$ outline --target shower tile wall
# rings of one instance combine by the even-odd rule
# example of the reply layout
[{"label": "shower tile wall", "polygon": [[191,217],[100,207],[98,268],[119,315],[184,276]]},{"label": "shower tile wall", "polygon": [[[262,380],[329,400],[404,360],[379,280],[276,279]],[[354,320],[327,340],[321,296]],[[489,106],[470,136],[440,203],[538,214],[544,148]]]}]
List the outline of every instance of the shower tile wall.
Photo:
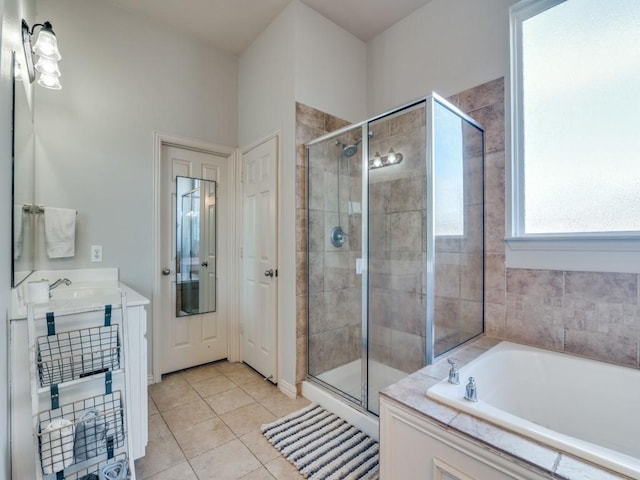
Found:
[{"label": "shower tile wall", "polygon": [[507,268],[505,264],[505,190],[504,79],[500,78],[458,94],[448,99],[483,125],[486,131],[485,200],[485,331],[490,335],[519,342],[582,355],[600,360],[640,368],[640,304],[639,295],[640,279],[638,274],[595,272],[580,272],[553,270],[536,270]]}]

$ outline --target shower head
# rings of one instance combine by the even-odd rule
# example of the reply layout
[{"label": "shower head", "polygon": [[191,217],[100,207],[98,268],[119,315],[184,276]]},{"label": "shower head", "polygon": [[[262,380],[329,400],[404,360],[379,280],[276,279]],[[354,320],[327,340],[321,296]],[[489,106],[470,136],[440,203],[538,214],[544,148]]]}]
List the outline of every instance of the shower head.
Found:
[{"label": "shower head", "polygon": [[351,145],[343,145],[343,155],[347,157],[351,157],[357,153],[358,149],[358,148],[357,144],[353,144]]},{"label": "shower head", "polygon": [[360,145],[361,139],[360,139],[353,144],[346,144],[339,141],[336,141],[336,145],[342,148],[342,152],[344,156],[348,158],[351,157],[357,153],[358,149],[358,147],[359,143]]}]

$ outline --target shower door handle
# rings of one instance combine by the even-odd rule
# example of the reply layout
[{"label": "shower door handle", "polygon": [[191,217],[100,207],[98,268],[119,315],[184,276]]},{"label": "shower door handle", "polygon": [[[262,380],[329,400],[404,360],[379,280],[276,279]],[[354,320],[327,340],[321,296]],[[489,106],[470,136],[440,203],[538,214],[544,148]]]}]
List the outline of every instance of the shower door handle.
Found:
[{"label": "shower door handle", "polygon": [[269,269],[264,272],[265,276],[273,278],[274,276],[274,271],[273,269]]}]

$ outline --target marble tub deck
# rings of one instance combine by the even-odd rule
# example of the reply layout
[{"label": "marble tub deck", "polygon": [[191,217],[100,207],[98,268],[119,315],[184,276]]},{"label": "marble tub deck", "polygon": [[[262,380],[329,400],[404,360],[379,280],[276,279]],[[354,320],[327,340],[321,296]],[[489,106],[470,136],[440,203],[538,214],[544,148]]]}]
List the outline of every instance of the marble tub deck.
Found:
[{"label": "marble tub deck", "polygon": [[553,448],[537,443],[519,435],[429,399],[426,395],[428,388],[447,377],[450,366],[446,361],[446,357],[455,357],[460,368],[500,342],[500,339],[484,336],[447,354],[441,360],[414,373],[381,391],[381,395],[426,417],[430,421],[438,423],[449,431],[463,434],[469,440],[485,447],[504,457],[508,457],[538,473],[555,479],[578,480],[617,480],[629,478],[605,470]]}]

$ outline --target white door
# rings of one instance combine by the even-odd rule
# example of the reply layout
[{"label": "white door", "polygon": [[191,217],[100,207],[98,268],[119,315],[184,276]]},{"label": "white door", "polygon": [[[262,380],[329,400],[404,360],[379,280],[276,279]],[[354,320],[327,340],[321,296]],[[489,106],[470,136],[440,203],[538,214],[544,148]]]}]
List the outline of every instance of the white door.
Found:
[{"label": "white door", "polygon": [[277,199],[277,180],[278,138],[274,137],[256,146],[243,154],[243,236],[242,259],[242,353],[243,361],[275,383],[277,378]]},{"label": "white door", "polygon": [[[226,232],[230,227],[229,197],[227,182],[230,160],[227,154],[219,155],[164,145],[162,149],[161,183],[163,191],[161,200],[162,232],[161,244],[163,263],[161,290],[162,314],[160,365],[161,373],[166,373],[226,358],[228,350],[227,329],[228,301],[228,282],[230,267]],[[199,245],[196,255],[186,255],[176,253],[184,241],[182,237],[185,219],[191,222],[197,233],[188,232]],[[190,196],[182,191],[178,194],[178,182],[192,179],[209,180],[214,182],[193,182],[194,194]],[[182,307],[185,296],[189,296],[197,307],[193,309]]]}]

